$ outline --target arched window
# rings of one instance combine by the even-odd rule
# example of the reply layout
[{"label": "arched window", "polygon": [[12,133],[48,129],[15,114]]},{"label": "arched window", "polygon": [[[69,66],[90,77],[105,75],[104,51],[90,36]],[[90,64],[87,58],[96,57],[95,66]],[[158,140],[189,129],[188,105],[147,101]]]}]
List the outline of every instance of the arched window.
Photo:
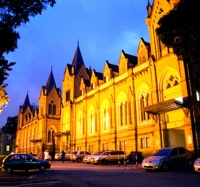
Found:
[{"label": "arched window", "polygon": [[142,95],[140,99],[140,103],[141,113],[141,120],[144,121],[145,119],[145,111],[143,110],[144,106],[144,96]]},{"label": "arched window", "polygon": [[57,105],[53,104],[53,115],[56,115],[56,106]]},{"label": "arched window", "polygon": [[148,102],[150,102],[149,89],[146,85],[143,85],[139,92],[138,99],[139,97],[139,102],[140,114],[139,112],[140,116],[140,120],[143,121],[150,119],[150,115],[149,114],[145,112],[144,108],[148,106],[149,106],[150,103]]},{"label": "arched window", "polygon": [[52,111],[52,105],[50,103],[48,106],[48,114],[53,114],[51,113]]},{"label": "arched window", "polygon": [[52,128],[48,130],[47,138],[48,142],[53,142],[54,140],[54,135],[55,133],[53,129]]},{"label": "arched window", "polygon": [[52,115],[56,115],[56,106],[52,100],[51,102],[48,106],[48,114]]}]

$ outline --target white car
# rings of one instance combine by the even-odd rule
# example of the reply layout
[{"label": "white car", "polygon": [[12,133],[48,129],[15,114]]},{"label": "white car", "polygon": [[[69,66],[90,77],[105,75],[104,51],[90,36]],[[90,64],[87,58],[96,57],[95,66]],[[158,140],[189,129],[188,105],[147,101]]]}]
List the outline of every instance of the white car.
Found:
[{"label": "white car", "polygon": [[200,172],[200,158],[199,158],[195,160],[194,165],[194,171],[199,172]]}]

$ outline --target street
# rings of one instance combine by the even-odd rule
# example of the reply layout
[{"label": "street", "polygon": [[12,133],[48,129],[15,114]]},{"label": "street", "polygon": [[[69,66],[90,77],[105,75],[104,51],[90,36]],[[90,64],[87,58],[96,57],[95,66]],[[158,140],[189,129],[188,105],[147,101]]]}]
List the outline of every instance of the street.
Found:
[{"label": "street", "polygon": [[5,174],[4,170],[0,171],[0,186],[19,186],[23,187],[28,186],[53,186],[60,187],[64,186],[75,187],[88,187],[92,186],[99,187],[117,187],[146,186],[150,187],[169,186],[188,186],[186,187],[193,186],[199,186],[200,180],[200,175],[194,172],[192,168],[184,168],[171,171],[167,172],[157,171],[150,171],[148,172],[141,168],[141,165],[138,165],[138,169],[135,164],[127,164],[126,167],[123,165],[119,166],[115,164],[99,165],[88,164],[82,163],[75,163],[68,161],[63,162],[58,161],[53,163],[52,164],[51,169],[45,172],[41,173],[37,171],[29,171],[27,174],[23,171],[17,171],[10,174]]}]

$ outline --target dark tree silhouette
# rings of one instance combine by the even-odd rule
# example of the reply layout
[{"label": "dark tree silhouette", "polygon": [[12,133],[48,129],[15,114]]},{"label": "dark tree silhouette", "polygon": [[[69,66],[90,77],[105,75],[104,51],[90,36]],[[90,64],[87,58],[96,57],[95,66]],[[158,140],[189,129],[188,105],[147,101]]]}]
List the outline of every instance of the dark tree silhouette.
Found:
[{"label": "dark tree silhouette", "polygon": [[[7,85],[3,82],[8,78],[9,74],[7,73],[12,70],[12,66],[17,62],[9,62],[5,59],[4,55],[14,51],[17,47],[17,43],[19,38],[20,38],[20,34],[16,31],[17,27],[24,25],[28,22],[30,17],[33,17],[37,15],[42,13],[42,11],[46,9],[49,4],[52,8],[55,4],[57,0],[4,0],[0,0],[0,85],[1,89],[5,89]],[[6,90],[5,93],[6,94],[4,98],[7,96]]]},{"label": "dark tree silhouette", "polygon": [[181,59],[190,63],[193,63],[200,62],[200,24],[199,17],[200,5],[200,1],[198,0],[180,0],[178,4],[175,7],[159,20],[158,25],[160,26],[156,31],[158,35],[158,36],[165,45],[169,47],[173,48],[175,54]]}]

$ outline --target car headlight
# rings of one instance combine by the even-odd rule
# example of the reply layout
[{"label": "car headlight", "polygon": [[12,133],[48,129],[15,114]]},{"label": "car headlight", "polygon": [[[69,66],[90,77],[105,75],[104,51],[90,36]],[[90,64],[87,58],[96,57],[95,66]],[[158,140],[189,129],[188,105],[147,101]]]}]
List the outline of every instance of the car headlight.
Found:
[{"label": "car headlight", "polygon": [[159,164],[160,160],[155,160],[151,162],[154,164]]}]

